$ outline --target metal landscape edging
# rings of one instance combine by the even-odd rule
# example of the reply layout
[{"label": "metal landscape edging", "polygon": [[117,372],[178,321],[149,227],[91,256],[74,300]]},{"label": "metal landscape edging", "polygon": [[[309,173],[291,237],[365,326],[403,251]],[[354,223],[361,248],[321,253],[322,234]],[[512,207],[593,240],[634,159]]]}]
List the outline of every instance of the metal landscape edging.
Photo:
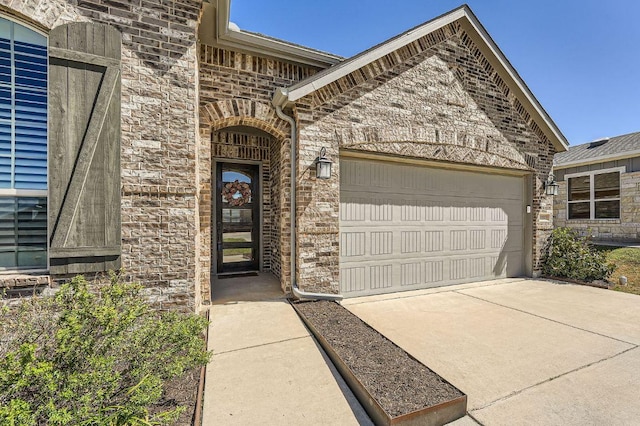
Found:
[{"label": "metal landscape edging", "polygon": [[[461,396],[448,401],[395,417],[391,417],[382,407],[336,352],[326,339],[322,336],[315,327],[296,306],[295,303],[290,303],[304,323],[327,354],[340,374],[374,423],[379,426],[401,425],[406,426],[437,426],[449,423],[466,415],[467,397],[463,392]],[[423,365],[420,361],[407,353],[408,356]],[[440,376],[443,381],[450,383]]]},{"label": "metal landscape edging", "polygon": [[[206,375],[206,364],[200,368],[199,382],[197,390],[196,403],[195,410],[193,418],[193,426],[201,426],[203,417],[203,405],[204,391]],[[204,315],[208,322],[204,337],[206,347],[208,350],[209,327],[210,314],[210,310],[206,310]]]}]

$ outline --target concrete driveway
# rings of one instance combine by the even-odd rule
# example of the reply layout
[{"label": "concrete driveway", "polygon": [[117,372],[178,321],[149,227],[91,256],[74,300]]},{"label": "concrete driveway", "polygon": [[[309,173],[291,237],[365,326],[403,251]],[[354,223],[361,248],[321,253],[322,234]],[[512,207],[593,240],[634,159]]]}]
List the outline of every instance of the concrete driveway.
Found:
[{"label": "concrete driveway", "polygon": [[[497,281],[344,300],[343,305],[467,394],[469,417],[484,425],[627,425],[640,424],[640,297],[596,288],[537,280],[510,279]],[[463,424],[473,423],[468,416]]]}]

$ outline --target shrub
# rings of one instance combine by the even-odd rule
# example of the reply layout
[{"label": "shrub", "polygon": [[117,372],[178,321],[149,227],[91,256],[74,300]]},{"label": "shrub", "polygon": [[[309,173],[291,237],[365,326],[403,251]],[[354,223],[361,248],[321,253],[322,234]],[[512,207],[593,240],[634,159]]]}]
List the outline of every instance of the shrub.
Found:
[{"label": "shrub", "polygon": [[555,228],[547,242],[542,260],[542,270],[544,275],[548,276],[563,277],[588,282],[607,279],[615,269],[615,265],[607,263],[606,254],[598,251],[590,246],[586,237],[581,237],[575,230],[568,228]]},{"label": "shrub", "polygon": [[142,297],[140,284],[122,283],[118,275],[112,273],[109,283],[90,285],[81,275],[62,286],[55,296],[37,297],[23,301],[15,311],[5,308],[0,315],[0,424],[21,425],[104,425],[167,424],[175,421],[184,407],[160,407],[164,383],[206,363],[209,358],[202,335],[207,322],[203,317],[172,312],[162,313],[153,310]]}]

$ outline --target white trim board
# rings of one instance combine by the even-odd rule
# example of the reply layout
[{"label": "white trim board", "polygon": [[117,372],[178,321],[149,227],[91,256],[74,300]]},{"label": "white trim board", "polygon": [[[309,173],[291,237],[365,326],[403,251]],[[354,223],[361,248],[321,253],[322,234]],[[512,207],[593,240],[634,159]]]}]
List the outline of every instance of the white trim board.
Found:
[{"label": "white trim board", "polygon": [[308,48],[257,34],[235,29],[229,28],[230,6],[230,0],[212,0],[203,4],[203,14],[198,32],[199,40],[202,43],[249,53],[274,57],[301,64],[311,65],[322,68],[327,68],[345,59],[337,55]]}]

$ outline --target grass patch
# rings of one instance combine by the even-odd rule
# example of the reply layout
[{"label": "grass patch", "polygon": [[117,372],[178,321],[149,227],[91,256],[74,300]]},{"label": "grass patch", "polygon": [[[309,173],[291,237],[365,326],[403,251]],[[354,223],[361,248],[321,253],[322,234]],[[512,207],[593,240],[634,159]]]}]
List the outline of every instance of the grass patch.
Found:
[{"label": "grass patch", "polygon": [[[617,266],[609,280],[614,284],[613,289],[619,291],[631,293],[640,295],[640,249],[636,248],[622,247],[595,246],[596,249],[606,253],[606,259]],[[619,280],[620,276],[627,276],[628,282],[626,286],[619,286]]]},{"label": "grass patch", "polygon": [[227,256],[235,255],[239,255],[250,256],[253,249],[249,248],[233,248],[231,249],[224,249],[224,255],[229,255]]}]

